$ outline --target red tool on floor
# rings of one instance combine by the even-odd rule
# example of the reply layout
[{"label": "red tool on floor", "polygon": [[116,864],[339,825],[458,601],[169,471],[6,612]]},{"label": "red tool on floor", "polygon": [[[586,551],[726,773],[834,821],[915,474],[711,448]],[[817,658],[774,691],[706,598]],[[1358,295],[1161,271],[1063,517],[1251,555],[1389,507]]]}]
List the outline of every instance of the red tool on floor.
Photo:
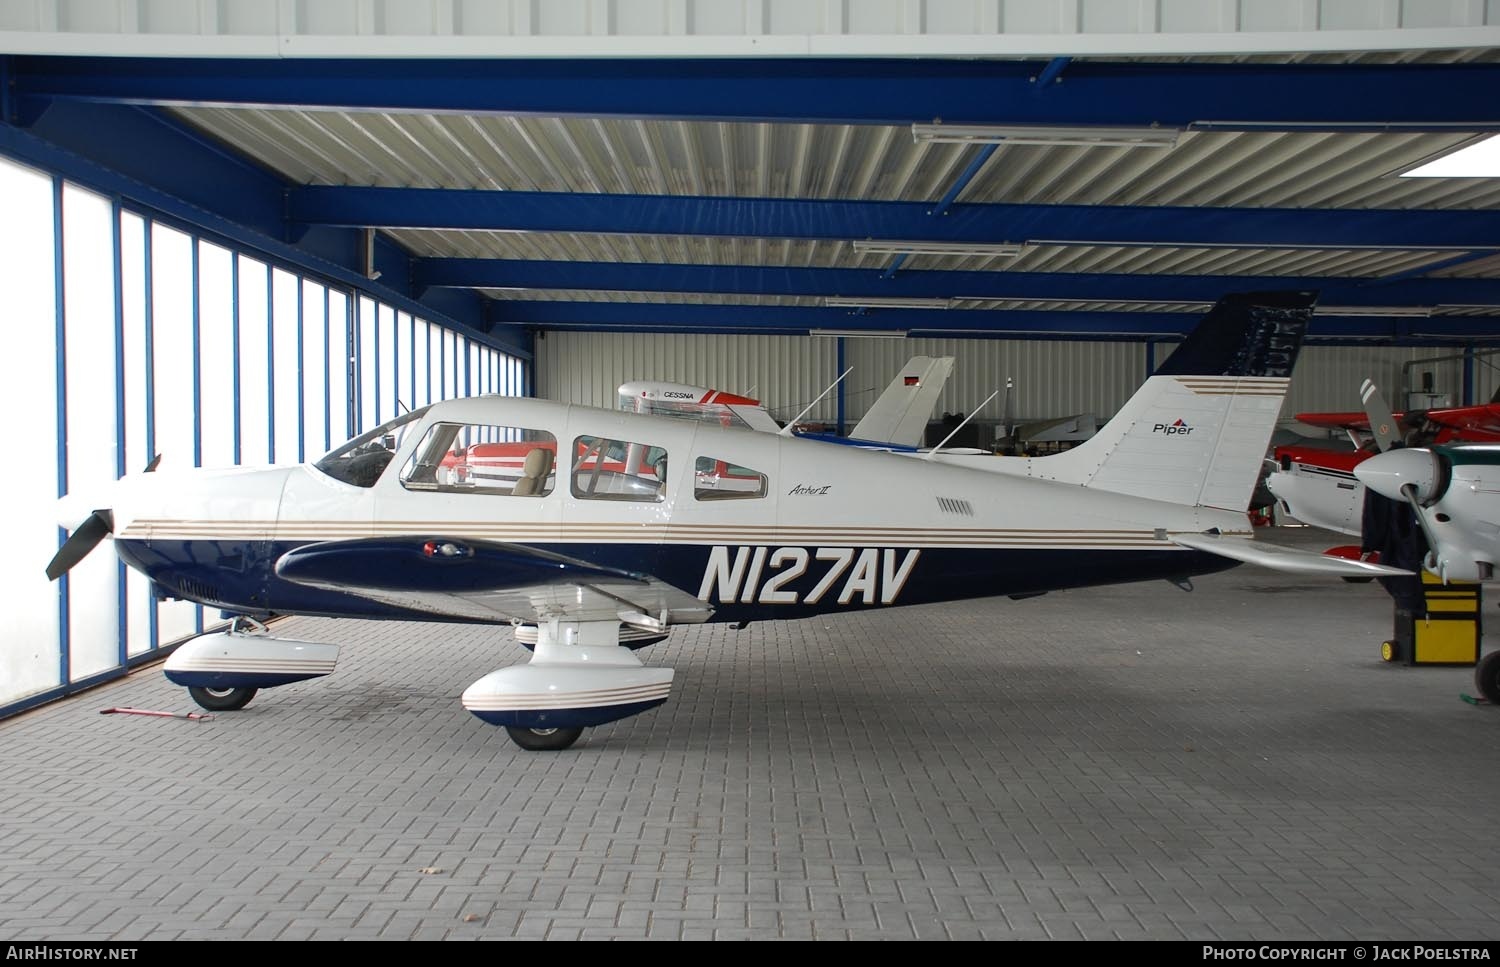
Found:
[{"label": "red tool on floor", "polygon": [[213,714],[190,713],[178,713],[141,709],[129,707],[113,707],[99,711],[102,715],[117,714],[125,714],[184,719],[194,721],[208,721],[214,718]]}]

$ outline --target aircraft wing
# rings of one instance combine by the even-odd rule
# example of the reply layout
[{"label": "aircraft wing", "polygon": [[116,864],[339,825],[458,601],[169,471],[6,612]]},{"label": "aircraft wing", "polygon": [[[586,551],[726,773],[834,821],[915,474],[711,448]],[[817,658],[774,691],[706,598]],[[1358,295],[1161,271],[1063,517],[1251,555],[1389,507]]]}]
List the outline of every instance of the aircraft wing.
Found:
[{"label": "aircraft wing", "polygon": [[[1500,436],[1500,404],[1491,403],[1471,406],[1428,409],[1423,415],[1428,422],[1455,430],[1488,436]],[[1368,416],[1358,412],[1324,412],[1320,413],[1301,413],[1296,415],[1296,421],[1312,426],[1329,429],[1369,431],[1370,423]],[[1406,416],[1405,412],[1396,412],[1392,415],[1398,426],[1402,424]]]},{"label": "aircraft wing", "polygon": [[518,544],[439,537],[376,538],[316,543],[291,550],[277,561],[276,574],[286,580],[455,620],[536,622],[556,617],[576,621],[620,620],[639,625],[703,622],[713,610],[698,598],[647,574],[602,566]]},{"label": "aircraft wing", "polygon": [[1434,409],[1427,411],[1426,418],[1430,422],[1462,432],[1471,432],[1476,435],[1500,436],[1500,404],[1482,404],[1474,406]]},{"label": "aircraft wing", "polygon": [[1412,575],[1412,571],[1243,538],[1204,533],[1173,535],[1170,539],[1178,545],[1285,572],[1338,576],[1375,577]]},{"label": "aircraft wing", "polygon": [[[1307,425],[1326,429],[1359,430],[1368,432],[1370,424],[1368,416],[1362,412],[1343,412],[1300,413],[1295,416],[1296,420]],[[1398,422],[1402,414],[1394,414]]]}]

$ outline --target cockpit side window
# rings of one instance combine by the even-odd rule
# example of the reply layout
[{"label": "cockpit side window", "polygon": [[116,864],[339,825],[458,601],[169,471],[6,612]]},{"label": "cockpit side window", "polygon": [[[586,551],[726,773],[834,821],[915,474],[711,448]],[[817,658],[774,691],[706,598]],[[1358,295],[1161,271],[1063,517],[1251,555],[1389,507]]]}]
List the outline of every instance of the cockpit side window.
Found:
[{"label": "cockpit side window", "polygon": [[388,422],[331,451],[314,464],[316,468],[331,477],[344,483],[363,488],[373,487],[401,445],[406,433],[413,429],[429,408],[423,407]]},{"label": "cockpit side window", "polygon": [[695,460],[694,487],[694,497],[698,500],[719,500],[764,498],[768,491],[768,477],[763,473],[712,457],[700,456]]},{"label": "cockpit side window", "polygon": [[510,426],[443,422],[432,426],[402,470],[401,481],[405,489],[436,492],[541,497],[551,493],[555,485],[556,437],[548,431]]},{"label": "cockpit side window", "polygon": [[577,498],[631,501],[662,501],[664,497],[668,462],[666,450],[658,446],[579,435],[574,442],[572,473],[572,494]]}]

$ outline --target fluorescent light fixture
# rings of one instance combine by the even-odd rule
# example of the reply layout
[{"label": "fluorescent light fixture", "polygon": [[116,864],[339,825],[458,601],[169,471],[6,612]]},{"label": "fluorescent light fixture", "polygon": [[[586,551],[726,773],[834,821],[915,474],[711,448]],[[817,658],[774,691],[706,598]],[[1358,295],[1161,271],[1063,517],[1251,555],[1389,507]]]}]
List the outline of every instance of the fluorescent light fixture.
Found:
[{"label": "fluorescent light fixture", "polygon": [[1368,316],[1422,318],[1430,317],[1433,308],[1420,306],[1355,306],[1319,305],[1314,310],[1314,316],[1357,317]]},{"label": "fluorescent light fixture", "polygon": [[1400,177],[1426,177],[1471,178],[1500,177],[1500,137],[1491,136],[1482,140],[1464,145],[1433,160],[1401,173]]},{"label": "fluorescent light fixture", "polygon": [[841,338],[876,338],[905,339],[907,335],[906,331],[898,330],[851,330],[829,329],[815,329],[809,330],[808,335],[812,337]]},{"label": "fluorescent light fixture", "polygon": [[1071,127],[1037,125],[1027,126],[912,124],[912,134],[915,142],[1004,144],[1054,146],[1137,147],[1169,148],[1174,146],[1182,131],[1177,128],[1085,126]]},{"label": "fluorescent light fixture", "polygon": [[888,255],[908,254],[913,255],[936,255],[1014,257],[1021,255],[1027,247],[1022,244],[1000,243],[973,243],[914,241],[853,240],[851,244],[855,254]]},{"label": "fluorescent light fixture", "polygon": [[961,336],[991,338],[1015,337],[1025,339],[1035,338],[1039,336],[1049,338],[1069,336],[1093,340],[1108,341],[1132,340],[1144,337],[1154,337],[1183,339],[1183,333],[1176,331],[1151,332],[1134,330],[1126,334],[1117,334],[1096,330],[1062,330],[1027,328],[976,328],[970,329],[914,328],[908,334],[911,338],[926,337],[957,337]]},{"label": "fluorescent light fixture", "polygon": [[1127,306],[1172,307],[1187,310],[1208,310],[1214,303],[1207,301],[1160,299],[1116,299],[1082,298],[1072,299],[1053,296],[1042,297],[1019,295],[954,295],[953,302],[982,302],[1035,303],[1058,306],[1075,305],[1090,307],[1080,311],[1093,311],[1099,307]]},{"label": "fluorescent light fixture", "polygon": [[920,308],[949,309],[953,300],[945,298],[910,298],[892,297],[888,298],[876,297],[865,298],[857,297],[838,297],[824,297],[823,301],[824,307],[869,308]]}]

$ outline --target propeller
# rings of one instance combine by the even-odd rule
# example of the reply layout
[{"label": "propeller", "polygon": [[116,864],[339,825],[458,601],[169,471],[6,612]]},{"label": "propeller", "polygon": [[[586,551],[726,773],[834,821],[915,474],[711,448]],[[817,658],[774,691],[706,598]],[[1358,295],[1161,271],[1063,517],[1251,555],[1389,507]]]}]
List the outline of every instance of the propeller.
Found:
[{"label": "propeller", "polygon": [[1381,453],[1389,450],[1400,442],[1396,421],[1390,406],[1384,395],[1371,379],[1365,379],[1361,386],[1360,395],[1370,427],[1371,432]]},{"label": "propeller", "polygon": [[106,537],[112,533],[114,524],[112,511],[108,509],[97,509],[92,512],[72,533],[47,566],[46,573],[49,580],[56,580],[66,573],[84,558]]},{"label": "propeller", "polygon": [[1410,506],[1417,524],[1426,540],[1428,551],[1424,565],[1435,570],[1439,543],[1427,514],[1429,509],[1443,497],[1451,478],[1451,468],[1441,456],[1428,449],[1395,448],[1371,457],[1354,467],[1355,476],[1372,492],[1388,499],[1403,502]]},{"label": "propeller", "polygon": [[[56,580],[69,571],[88,555],[101,541],[112,534],[114,527],[113,509],[104,508],[93,510],[78,524],[47,566],[46,573],[49,580]],[[151,458],[143,472],[148,473],[156,472],[162,458],[159,452]],[[70,503],[70,497],[60,498],[60,506],[66,519],[69,507],[77,507],[77,503]]]}]

